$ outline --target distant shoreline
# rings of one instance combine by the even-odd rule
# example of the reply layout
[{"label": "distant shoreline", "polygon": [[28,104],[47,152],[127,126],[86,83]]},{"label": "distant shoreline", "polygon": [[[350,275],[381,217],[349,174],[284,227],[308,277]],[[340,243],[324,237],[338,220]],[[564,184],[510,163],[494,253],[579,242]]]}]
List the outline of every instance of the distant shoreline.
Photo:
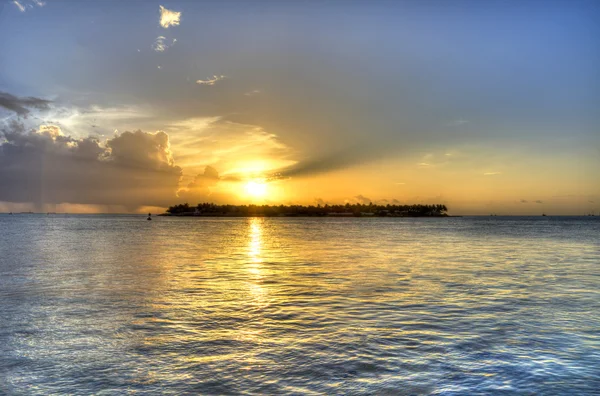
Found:
[{"label": "distant shoreline", "polygon": [[314,218],[362,218],[436,218],[459,217],[464,217],[462,216],[454,216],[445,214],[437,215],[376,215],[356,214],[352,213],[348,214],[328,214],[322,215],[300,214],[276,214],[272,215],[262,214],[243,214],[227,213],[223,214],[207,213],[197,214],[191,213],[177,214],[164,213],[156,215],[163,217],[190,217],[195,218],[218,217],[259,217],[282,218],[298,217],[307,218],[307,217]]},{"label": "distant shoreline", "polygon": [[414,204],[410,205],[390,204],[375,204],[371,202],[367,204],[353,203],[340,204],[297,205],[223,205],[205,202],[193,206],[186,203],[171,206],[161,215],[180,217],[322,217],[447,217],[447,207],[442,204]]}]

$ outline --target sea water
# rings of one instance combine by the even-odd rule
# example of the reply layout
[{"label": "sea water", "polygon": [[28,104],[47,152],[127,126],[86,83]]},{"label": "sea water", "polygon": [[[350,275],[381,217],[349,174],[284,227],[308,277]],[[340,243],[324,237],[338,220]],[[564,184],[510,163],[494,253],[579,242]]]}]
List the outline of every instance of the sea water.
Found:
[{"label": "sea water", "polygon": [[0,393],[10,395],[87,394],[498,394],[596,394],[600,387],[600,217],[336,218],[182,218],[99,215],[0,215]]}]

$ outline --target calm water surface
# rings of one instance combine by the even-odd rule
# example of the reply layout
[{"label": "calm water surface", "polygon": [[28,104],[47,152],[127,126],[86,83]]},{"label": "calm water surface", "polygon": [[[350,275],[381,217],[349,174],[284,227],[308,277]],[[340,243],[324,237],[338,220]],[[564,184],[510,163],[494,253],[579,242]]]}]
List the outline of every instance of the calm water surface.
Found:
[{"label": "calm water surface", "polygon": [[600,218],[449,218],[445,219],[159,218],[147,222],[143,216],[0,215],[0,394],[291,394],[599,394],[600,382]]}]

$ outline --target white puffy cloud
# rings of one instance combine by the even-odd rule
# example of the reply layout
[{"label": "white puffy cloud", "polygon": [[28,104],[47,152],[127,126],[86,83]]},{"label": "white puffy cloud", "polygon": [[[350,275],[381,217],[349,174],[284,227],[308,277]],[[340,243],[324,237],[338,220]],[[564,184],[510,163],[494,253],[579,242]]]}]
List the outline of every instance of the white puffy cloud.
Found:
[{"label": "white puffy cloud", "polygon": [[160,18],[159,23],[163,28],[167,28],[170,26],[177,26],[180,24],[181,12],[179,12],[167,9],[160,4]]}]

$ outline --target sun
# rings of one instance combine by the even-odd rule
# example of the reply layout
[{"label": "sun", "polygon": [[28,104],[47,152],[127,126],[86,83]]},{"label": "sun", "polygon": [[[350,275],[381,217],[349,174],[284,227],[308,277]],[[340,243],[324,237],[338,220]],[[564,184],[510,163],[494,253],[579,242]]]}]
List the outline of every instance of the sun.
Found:
[{"label": "sun", "polygon": [[255,198],[264,198],[266,195],[267,191],[267,187],[266,183],[259,181],[254,180],[246,183],[245,188],[247,194]]}]

